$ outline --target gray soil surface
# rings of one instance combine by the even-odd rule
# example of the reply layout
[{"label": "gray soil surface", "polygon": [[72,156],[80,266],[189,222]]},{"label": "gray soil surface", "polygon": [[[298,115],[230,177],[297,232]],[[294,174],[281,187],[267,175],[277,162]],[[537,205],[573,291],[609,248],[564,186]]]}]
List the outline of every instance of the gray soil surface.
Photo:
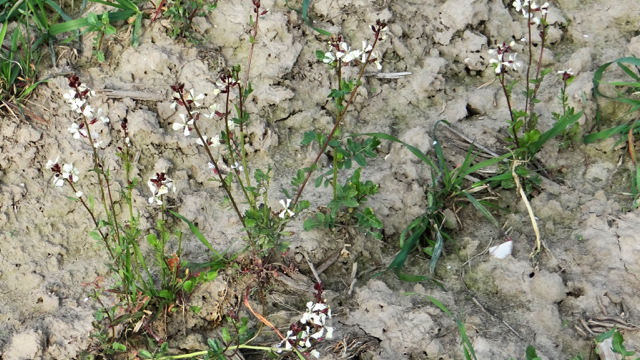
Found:
[{"label": "gray soil surface", "polygon": [[[630,209],[630,163],[624,146],[612,139],[585,146],[579,141],[562,150],[557,140],[549,141],[537,157],[552,170],[553,180],[545,180],[531,201],[546,248],[533,262],[529,256],[536,240],[524,203],[514,190],[496,192],[496,203],[511,212],[493,212],[514,242],[513,254],[502,261],[489,256],[485,250],[504,241],[502,233],[471,207],[458,212],[463,226],[447,246],[434,275],[447,291],[429,282],[400,282],[394,274],[370,277],[391,262],[398,249],[398,234],[427,208],[424,186],[430,183],[430,170],[403,147],[383,141],[376,160],[363,170],[363,177],[380,184],[380,192],[368,202],[384,223],[384,240],[378,241],[353,232],[303,231],[303,213],[292,225],[290,252],[282,261],[300,268],[299,278],[287,283],[278,281],[267,297],[267,317],[283,330],[298,317],[313,294],[307,289],[313,278],[302,253],[317,265],[344,249],[339,259],[321,275],[333,310],[334,338],[321,344],[322,358],[405,359],[465,359],[456,323],[422,296],[436,297],[463,321],[479,359],[523,359],[527,345],[534,345],[542,359],[568,359],[579,354],[593,359],[591,336],[580,323],[599,318],[621,318],[629,324],[640,324],[640,212]],[[101,276],[110,281],[107,255],[87,233],[94,227],[83,209],[69,199],[70,189],[53,187],[46,162],[59,156],[80,168],[82,181],[91,182],[91,146],[73,138],[67,130],[76,115],[63,100],[68,80],[58,75],[37,89],[29,105],[45,122],[8,116],[0,121],[0,360],[73,359],[89,346],[97,302],[87,299],[93,282]],[[342,36],[355,47],[372,35],[369,26],[379,19],[389,22],[389,38],[377,48],[384,54],[381,73],[411,72],[398,80],[377,78],[374,67],[368,68],[363,85],[343,123],[342,133],[387,132],[429,154],[432,146],[432,129],[436,120],[445,119],[461,133],[494,150],[505,151],[499,138],[506,134],[507,105],[497,82],[486,50],[526,35],[525,19],[502,0],[315,0],[309,10],[316,26]],[[240,224],[234,213],[222,205],[223,189],[209,181],[206,152],[170,126],[180,118],[171,107],[171,85],[180,81],[206,95],[205,106],[221,101],[213,96],[218,73],[224,66],[247,63],[251,1],[220,0],[216,11],[194,20],[194,28],[202,40],[198,46],[167,36],[168,20],[143,21],[139,48],[130,47],[126,24],[106,41],[106,62],[99,64],[91,57],[91,36],[57,48],[58,69],[44,67],[42,75],[73,71],[97,93],[91,105],[103,109],[112,122],[99,128],[105,156],[115,170],[121,166],[114,153],[120,121],[127,117],[133,144],[140,157],[134,173],[143,181],[134,191],[135,210],[141,214],[142,230],[151,231],[159,209],[148,204],[147,178],[163,170],[176,181],[178,191],[170,202],[170,207],[195,223],[216,249],[242,250]],[[328,38],[313,31],[280,0],[262,0],[269,13],[261,20],[250,75],[255,91],[246,105],[253,118],[248,131],[250,169],[274,167],[269,206],[279,208],[280,190],[300,168],[311,163],[317,149],[298,146],[305,131],[330,132],[334,119],[333,107],[326,97],[333,85],[325,64],[316,59],[315,50],[326,51]],[[561,83],[555,72],[571,68],[576,79],[567,89],[570,105],[586,113],[579,121],[582,136],[595,128],[596,105],[591,93],[593,73],[599,65],[623,56],[640,56],[640,3],[635,0],[558,0],[550,3],[548,43],[541,62],[552,71],[543,84],[539,99],[540,129],[553,126],[552,112],[561,111],[557,98]],[[206,349],[206,338],[217,336],[221,305],[233,292],[221,278],[199,288],[193,304],[202,307],[200,314],[168,321],[167,335],[171,349],[184,351]],[[438,134],[452,163],[460,163],[469,144],[441,126]],[[183,223],[174,222],[185,234],[185,259],[205,262],[210,254]],[[603,127],[609,127],[627,108],[601,100]],[[308,187],[304,197],[316,207],[331,200],[330,189]],[[415,252],[404,271],[427,276],[429,259]],[[640,334],[625,330],[626,348],[640,348]],[[350,293],[352,267],[357,262],[360,275]],[[219,132],[219,124],[204,124],[206,133]],[[612,79],[625,79],[624,72],[612,68]],[[525,99],[516,93],[513,101],[521,107]],[[89,3],[97,13],[103,7]]]}]

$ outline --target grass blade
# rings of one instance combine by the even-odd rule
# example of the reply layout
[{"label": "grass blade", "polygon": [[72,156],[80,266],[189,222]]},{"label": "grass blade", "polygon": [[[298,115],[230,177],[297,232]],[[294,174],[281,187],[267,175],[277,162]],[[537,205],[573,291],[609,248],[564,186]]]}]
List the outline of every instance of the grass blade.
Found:
[{"label": "grass blade", "polygon": [[495,218],[491,215],[484,205],[483,205],[469,193],[465,191],[462,192],[476,208],[477,209],[490,221],[498,228],[500,228],[499,224]]},{"label": "grass blade", "polygon": [[401,270],[410,252],[427,228],[427,219],[422,218],[422,223],[413,230],[412,234],[407,240],[404,244],[400,252],[396,256],[389,266],[388,266],[387,270],[394,269]]},{"label": "grass blade", "polygon": [[402,144],[404,146],[412,152],[416,156],[426,164],[433,168],[437,170],[438,168],[431,159],[428,158],[423,152],[416,148],[406,143],[391,135],[384,133],[364,133],[360,134],[354,134],[349,137],[364,136],[373,136],[386,140]]},{"label": "grass blade", "polygon": [[434,273],[437,262],[442,253],[444,243],[443,238],[440,231],[437,227],[437,226],[433,228],[435,228],[436,236],[436,243],[433,250],[430,262],[430,273]]},{"label": "grass blade", "polygon": [[443,304],[436,299],[426,295],[424,296],[436,306],[452,318],[456,323],[458,327],[459,332],[462,338],[464,351],[470,354],[474,360],[477,360],[477,358],[472,344],[466,334],[466,330],[464,326]]},{"label": "grass blade", "polygon": [[223,257],[211,246],[211,245],[208,241],[202,234],[196,226],[184,217],[181,215],[173,211],[169,210],[172,214],[180,219],[186,223],[187,223],[193,233],[209,250],[219,258]]},{"label": "grass blade", "polygon": [[141,24],[142,17],[142,13],[136,16],[134,23],[134,28],[132,34],[131,43],[134,48],[138,47],[139,43],[139,36]]},{"label": "grass blade", "polygon": [[567,127],[571,125],[582,117],[584,110],[583,110],[578,113],[572,116],[568,117],[562,117],[552,128],[540,135],[539,139],[535,142],[529,145],[529,154],[536,154],[545,143],[552,138],[562,133]]}]

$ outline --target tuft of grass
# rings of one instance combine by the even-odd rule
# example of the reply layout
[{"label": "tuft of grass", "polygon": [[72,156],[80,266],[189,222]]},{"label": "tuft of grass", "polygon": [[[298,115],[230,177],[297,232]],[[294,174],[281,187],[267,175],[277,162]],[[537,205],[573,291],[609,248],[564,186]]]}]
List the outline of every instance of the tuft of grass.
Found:
[{"label": "tuft of grass", "polygon": [[496,164],[513,155],[510,153],[478,163],[473,165],[475,159],[473,143],[471,144],[462,164],[454,168],[450,168],[445,159],[442,146],[435,136],[435,132],[440,121],[449,124],[442,119],[434,124],[434,148],[436,157],[434,161],[418,149],[390,135],[382,133],[359,134],[366,136],[374,136],[381,139],[399,143],[407,148],[431,169],[431,185],[427,189],[428,204],[424,214],[413,220],[402,232],[400,236],[400,251],[386,270],[394,270],[397,274],[402,269],[410,253],[417,248],[423,252],[431,258],[429,266],[430,272],[434,273],[438,261],[442,254],[445,240],[452,241],[452,236],[444,231],[445,217],[442,210],[451,207],[462,207],[464,202],[469,202],[478,210],[493,224],[499,228],[498,222],[487,209],[488,202],[472,195],[477,189],[472,190],[472,186],[466,187],[469,182],[466,178],[471,174],[477,171]]},{"label": "tuft of grass", "polygon": [[[632,120],[625,124],[584,136],[584,143],[587,144],[606,139],[610,137],[620,135],[620,138],[614,146],[626,140],[628,143],[629,154],[634,168],[631,175],[632,181],[631,187],[633,199],[632,208],[637,208],[640,204],[639,200],[640,194],[640,167],[636,160],[634,143],[636,134],[640,131],[640,127],[636,126],[640,120],[637,114],[640,109],[640,65],[640,58],[632,57],[624,57],[604,64],[599,67],[594,74],[593,79],[593,94],[595,101],[599,97],[611,100],[629,106],[629,110],[616,120],[632,114]],[[614,63],[630,77],[630,81],[626,81],[604,82],[602,79],[606,70]],[[600,84],[606,84],[614,87],[616,94],[615,96],[606,96],[600,90]],[[601,120],[600,115],[600,111],[596,111],[596,124],[600,126]],[[629,67],[634,66],[637,74]]]},{"label": "tuft of grass", "polygon": [[[461,336],[464,354],[466,360],[477,360],[474,348],[466,333],[466,330],[463,323],[450,312],[447,307],[438,300],[430,296],[424,295],[426,298],[441,310],[452,318],[456,324],[459,332]],[[419,295],[416,293],[407,293],[404,295]],[[529,358],[526,359],[529,360]]]}]

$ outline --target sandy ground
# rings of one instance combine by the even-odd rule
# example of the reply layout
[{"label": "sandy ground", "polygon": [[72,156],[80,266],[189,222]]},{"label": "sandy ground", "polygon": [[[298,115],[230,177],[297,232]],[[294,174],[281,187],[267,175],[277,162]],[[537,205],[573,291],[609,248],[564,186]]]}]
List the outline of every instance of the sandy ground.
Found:
[{"label": "sandy ground", "polygon": [[[568,359],[579,354],[590,358],[591,338],[575,330],[581,319],[622,315],[628,323],[639,324],[640,212],[629,210],[629,160],[613,140],[559,150],[557,141],[550,141],[539,156],[546,166],[563,170],[531,200],[547,249],[534,263],[529,258],[535,239],[524,205],[514,191],[499,191],[498,203],[512,211],[494,214],[513,231],[514,255],[499,261],[482,253],[492,243],[502,242],[501,234],[472,209],[460,212],[463,228],[456,232],[456,245],[450,244],[435,273],[447,292],[428,282],[417,284],[399,282],[392,274],[374,278],[366,270],[389,263],[397,250],[398,235],[409,222],[424,211],[429,170],[402,147],[383,143],[379,156],[362,174],[380,185],[380,193],[369,202],[384,222],[385,241],[366,239],[361,234],[333,235],[318,230],[306,233],[295,222],[289,261],[299,266],[303,279],[312,279],[301,253],[306,253],[318,264],[349,243],[350,256],[340,259],[322,275],[334,310],[335,339],[324,343],[325,358],[342,358],[337,343],[346,338],[350,354],[369,359],[463,359],[461,340],[454,322],[419,294],[436,297],[463,320],[479,359],[523,359],[526,346],[534,345],[543,359]],[[1,119],[0,179],[0,359],[72,359],[89,346],[95,302],[85,301],[89,290],[81,285],[107,275],[106,256],[86,233],[92,226],[84,211],[53,186],[45,162],[58,156],[76,165],[86,176],[92,154],[88,145],[72,138],[67,130],[72,112],[62,98],[67,82],[61,75],[36,90],[32,107],[48,124],[8,117]],[[435,121],[444,118],[468,136],[493,149],[501,148],[495,133],[506,128],[507,108],[497,83],[480,87],[494,78],[487,51],[493,45],[525,36],[525,20],[501,0],[317,0],[309,9],[318,26],[342,36],[356,47],[371,34],[367,27],[379,18],[389,22],[391,36],[378,48],[384,53],[382,72],[412,72],[401,79],[381,79],[366,73],[365,87],[376,90],[360,92],[344,123],[342,132],[387,132],[427,152],[432,147],[431,130]],[[167,20],[143,23],[139,48],[130,48],[126,34],[106,39],[106,63],[87,65],[92,43],[90,37],[69,44],[80,52],[77,58],[60,46],[58,69],[44,69],[44,74],[73,71],[98,94],[91,105],[104,109],[112,124],[99,130],[105,148],[111,145],[121,119],[128,118],[132,140],[141,155],[135,173],[145,181],[133,193],[144,229],[152,228],[157,210],[147,205],[146,179],[156,171],[168,171],[179,189],[171,207],[196,223],[216,248],[238,249],[239,221],[221,206],[222,190],[209,182],[205,152],[170,128],[178,118],[171,105],[169,86],[178,81],[207,95],[206,106],[214,102],[216,74],[223,66],[246,62],[249,47],[248,24],[251,1],[222,1],[211,15],[193,22],[204,41],[197,46],[176,41],[166,35]],[[278,207],[279,190],[301,165],[312,162],[313,150],[297,146],[306,130],[329,132],[334,117],[326,98],[332,85],[325,66],[315,58],[315,50],[325,50],[327,38],[317,34],[280,1],[262,1],[271,12],[262,19],[251,71],[254,93],[248,105],[254,123],[248,128],[252,168],[274,166],[271,206]],[[542,62],[554,72],[571,68],[577,77],[568,90],[570,105],[586,111],[580,122],[582,134],[594,128],[595,104],[591,95],[593,72],[600,64],[627,55],[640,56],[640,4],[634,0],[552,1],[549,16],[549,45]],[[204,349],[207,336],[212,336],[223,281],[200,288],[203,312],[187,321],[189,335],[169,331],[172,349]],[[312,294],[279,284],[268,298],[268,317],[283,329],[298,315]],[[560,110],[556,97],[561,82],[553,75],[543,83],[540,128],[547,129],[554,123],[550,112]],[[206,249],[189,233],[185,238],[185,257],[192,261],[206,260]],[[428,259],[415,255],[406,271],[415,274],[428,274]],[[605,127],[625,109],[602,101]],[[316,205],[326,205],[330,191],[310,189],[305,196]],[[443,140],[448,157],[457,162],[466,150]],[[350,274],[355,261],[363,274],[349,295]],[[626,331],[627,347],[640,346],[640,335]],[[105,153],[112,166],[119,166],[111,149]],[[116,97],[112,92],[135,92],[132,96]],[[456,136],[443,131],[443,138],[459,140]]]}]

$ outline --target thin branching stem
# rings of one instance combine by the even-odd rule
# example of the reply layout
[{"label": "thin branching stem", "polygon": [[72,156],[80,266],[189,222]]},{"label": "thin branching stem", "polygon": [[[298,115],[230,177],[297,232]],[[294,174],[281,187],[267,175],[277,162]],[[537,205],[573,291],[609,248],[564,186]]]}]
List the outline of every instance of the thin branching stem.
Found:
[{"label": "thin branching stem", "polygon": [[[79,200],[83,206],[87,211],[90,215],[100,235],[103,240],[108,251],[112,259],[115,259],[114,255],[108,242],[108,239],[106,235],[102,233],[102,232],[98,225],[98,222],[94,215],[92,211],[88,206],[82,197],[79,197]],[[78,193],[73,183],[67,179],[64,180],[68,183],[69,183],[74,193]]]},{"label": "thin branching stem", "polygon": [[[353,89],[349,98],[343,110],[339,112],[334,126],[311,166],[313,169],[313,165],[317,164],[322,155],[328,146],[339,126],[342,120],[353,100],[361,84],[361,78],[375,48],[379,39],[381,30],[379,27],[375,34],[375,39],[371,49],[367,55],[366,59],[362,64],[356,81],[356,85]],[[291,205],[291,207],[295,207],[307,183],[313,172],[314,171],[308,171],[306,176],[296,195],[295,199]]]},{"label": "thin branching stem", "polygon": [[[181,100],[188,114],[189,120],[194,120],[193,125],[199,138],[202,142],[209,158],[217,171],[214,171],[217,173],[219,180],[229,199],[237,215],[243,226],[246,230],[247,234],[252,245],[253,245],[252,235],[246,227],[244,219],[231,193],[230,188],[227,184],[222,176],[222,174],[219,170],[218,164],[211,152],[207,143],[198,127],[192,112],[189,105],[185,99],[182,92],[178,92],[181,98]],[[228,124],[225,118],[225,122],[228,130]]]},{"label": "thin branching stem", "polygon": [[[527,93],[525,103],[525,112],[529,108],[530,94],[530,71],[533,60],[532,45],[532,41],[531,18],[532,15],[531,10],[531,3],[529,3],[528,6],[527,24],[528,32],[528,41],[527,39],[529,50],[529,57],[526,75],[526,91]],[[525,118],[527,122],[525,124],[525,130],[527,130],[529,126],[529,122],[527,118]]]},{"label": "thin branching stem", "polygon": [[516,124],[514,118],[513,112],[510,99],[510,95],[508,91],[507,90],[505,82],[505,72],[503,71],[500,75],[499,77],[507,103],[509,112],[511,119],[511,126],[510,126],[513,134],[515,143],[517,148],[519,148],[519,140],[517,134],[516,128]]}]

